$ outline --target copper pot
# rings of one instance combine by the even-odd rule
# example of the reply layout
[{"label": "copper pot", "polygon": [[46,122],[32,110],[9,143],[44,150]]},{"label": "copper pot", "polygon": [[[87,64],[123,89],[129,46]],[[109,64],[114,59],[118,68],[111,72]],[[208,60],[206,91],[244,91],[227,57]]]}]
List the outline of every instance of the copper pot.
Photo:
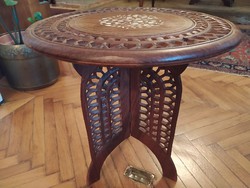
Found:
[{"label": "copper pot", "polygon": [[59,75],[59,68],[57,60],[43,55],[34,51],[23,44],[21,45],[13,45],[10,36],[6,34],[0,37],[0,66],[4,75],[5,75],[10,85],[14,88],[20,90],[32,90],[42,88],[50,85],[56,82]]}]

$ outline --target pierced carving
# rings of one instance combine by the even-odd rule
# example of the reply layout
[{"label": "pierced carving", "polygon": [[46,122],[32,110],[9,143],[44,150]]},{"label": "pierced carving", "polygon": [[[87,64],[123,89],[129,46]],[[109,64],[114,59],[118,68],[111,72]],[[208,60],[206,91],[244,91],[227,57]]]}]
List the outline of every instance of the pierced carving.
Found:
[{"label": "pierced carving", "polygon": [[120,93],[119,83],[120,81],[120,72],[118,68],[99,68],[89,76],[86,86],[86,91],[85,92],[88,111],[88,117],[89,121],[87,127],[91,133],[91,139],[93,147],[95,154],[98,154],[103,148],[106,144],[110,142],[113,137],[120,133],[123,129],[121,110]]},{"label": "pierced carving", "polygon": [[172,141],[171,137],[173,128],[172,127],[172,123],[174,111],[176,103],[176,82],[170,71],[170,70],[164,68],[156,67],[152,69],[143,69],[140,76],[141,78],[140,88],[139,117],[139,124],[138,129],[144,133],[151,137],[152,141],[157,142],[163,151],[167,153],[170,145],[172,146]]},{"label": "pierced carving", "polygon": [[180,75],[188,65],[180,65],[173,67],[158,67],[138,69],[132,69],[113,67],[81,66],[83,65],[73,65],[77,71],[82,77],[82,103],[84,112],[84,116],[90,147],[92,161],[88,171],[88,182],[92,183],[100,178],[100,170],[105,160],[115,147],[131,135],[138,139],[147,146],[156,156],[162,167],[164,176],[176,180],[177,176],[175,167],[171,157],[171,152],[174,135],[181,97],[181,84]]},{"label": "pierced carving", "polygon": [[[83,12],[84,11],[73,12],[53,17],[48,20],[41,21],[36,26],[33,33],[36,37],[51,43],[55,43],[82,48],[91,49],[103,49],[110,50],[114,49],[119,50],[141,50],[164,49],[179,47],[184,47],[208,43],[218,40],[230,34],[232,28],[230,24],[224,20],[220,18],[208,15],[204,13],[171,9],[139,8],[106,8],[102,9],[94,10]],[[98,25],[109,26],[115,28],[120,27],[125,29],[150,29],[156,26],[162,26],[168,23],[158,18],[157,14],[166,14],[180,16],[192,25],[181,31],[169,33],[166,29],[161,29],[144,34],[127,36],[119,31],[109,31],[99,34],[95,32],[90,32],[88,25],[79,27],[71,26],[71,22],[81,23],[82,18],[88,20],[85,16],[89,16],[92,14],[105,16],[97,19],[90,19]],[[108,17],[107,18],[106,13],[112,13],[112,16]],[[129,14],[130,11],[137,12],[137,14]],[[154,16],[150,15],[154,12]]]}]

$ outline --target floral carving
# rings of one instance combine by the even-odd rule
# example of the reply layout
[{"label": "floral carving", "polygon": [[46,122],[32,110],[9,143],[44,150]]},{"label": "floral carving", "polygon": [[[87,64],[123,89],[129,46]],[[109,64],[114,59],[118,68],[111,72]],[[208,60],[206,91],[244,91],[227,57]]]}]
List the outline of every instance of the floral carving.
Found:
[{"label": "floral carving", "polygon": [[164,22],[155,16],[149,15],[150,16],[143,14],[144,15],[136,14],[130,14],[128,15],[118,15],[110,17],[106,17],[99,20],[100,24],[105,26],[112,27],[127,29],[134,29],[141,28],[141,29],[145,28],[149,28],[162,25],[163,23]]}]

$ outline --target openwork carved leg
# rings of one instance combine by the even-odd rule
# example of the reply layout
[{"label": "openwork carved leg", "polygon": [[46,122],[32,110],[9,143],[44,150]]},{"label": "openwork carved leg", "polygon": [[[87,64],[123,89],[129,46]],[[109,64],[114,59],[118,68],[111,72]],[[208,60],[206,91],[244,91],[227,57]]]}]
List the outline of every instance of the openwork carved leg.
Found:
[{"label": "openwork carved leg", "polygon": [[171,157],[171,153],[174,136],[179,109],[181,98],[182,88],[180,75],[188,65],[182,65],[169,68],[165,67],[158,67],[132,71],[132,76],[131,91],[132,89],[131,97],[132,105],[131,109],[133,110],[131,127],[131,135],[138,139],[147,146],[155,154],[161,165],[163,172],[163,176],[167,177],[176,181],[177,179],[177,175],[175,167]]},{"label": "openwork carved leg", "polygon": [[92,161],[88,171],[88,184],[91,184],[100,179],[100,171],[105,160],[115,147],[119,145],[124,140],[130,136],[130,134],[142,142],[156,155],[162,167],[163,172],[163,176],[176,180],[177,176],[175,167],[171,157],[171,153],[176,124],[181,98],[182,89],[180,75],[188,65],[176,66],[170,68],[164,67],[160,67],[140,69],[132,69],[108,67],[74,65],[75,68],[82,77],[81,92],[82,107],[87,131]]},{"label": "openwork carved leg", "polygon": [[88,185],[100,179],[100,171],[105,160],[115,147],[130,135],[129,116],[129,98],[126,96],[129,96],[129,73],[126,69],[97,67],[74,65],[79,74],[82,75],[81,96],[83,111],[88,137],[92,161],[88,171]]}]

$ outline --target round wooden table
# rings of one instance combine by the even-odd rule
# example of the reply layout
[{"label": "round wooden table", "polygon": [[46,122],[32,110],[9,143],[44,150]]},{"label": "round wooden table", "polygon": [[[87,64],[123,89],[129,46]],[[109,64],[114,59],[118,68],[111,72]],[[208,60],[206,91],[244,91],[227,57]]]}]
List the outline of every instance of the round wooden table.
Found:
[{"label": "round wooden table", "polygon": [[190,62],[218,55],[227,51],[239,44],[241,37],[241,32],[230,22],[220,18],[202,13],[189,11],[171,9],[141,8],[105,8],[83,12],[79,11],[55,16],[45,19],[30,26],[26,31],[24,38],[25,44],[37,51],[62,60],[72,62],[78,73],[82,76],[81,91],[82,106],[89,142],[92,161],[88,171],[88,183],[90,184],[100,179],[100,171],[104,161],[114,148],[131,135],[141,141],[155,154],[161,165],[164,176],[177,181],[177,173],[171,157],[171,153],[179,108],[181,100],[182,86],[180,76]]}]

